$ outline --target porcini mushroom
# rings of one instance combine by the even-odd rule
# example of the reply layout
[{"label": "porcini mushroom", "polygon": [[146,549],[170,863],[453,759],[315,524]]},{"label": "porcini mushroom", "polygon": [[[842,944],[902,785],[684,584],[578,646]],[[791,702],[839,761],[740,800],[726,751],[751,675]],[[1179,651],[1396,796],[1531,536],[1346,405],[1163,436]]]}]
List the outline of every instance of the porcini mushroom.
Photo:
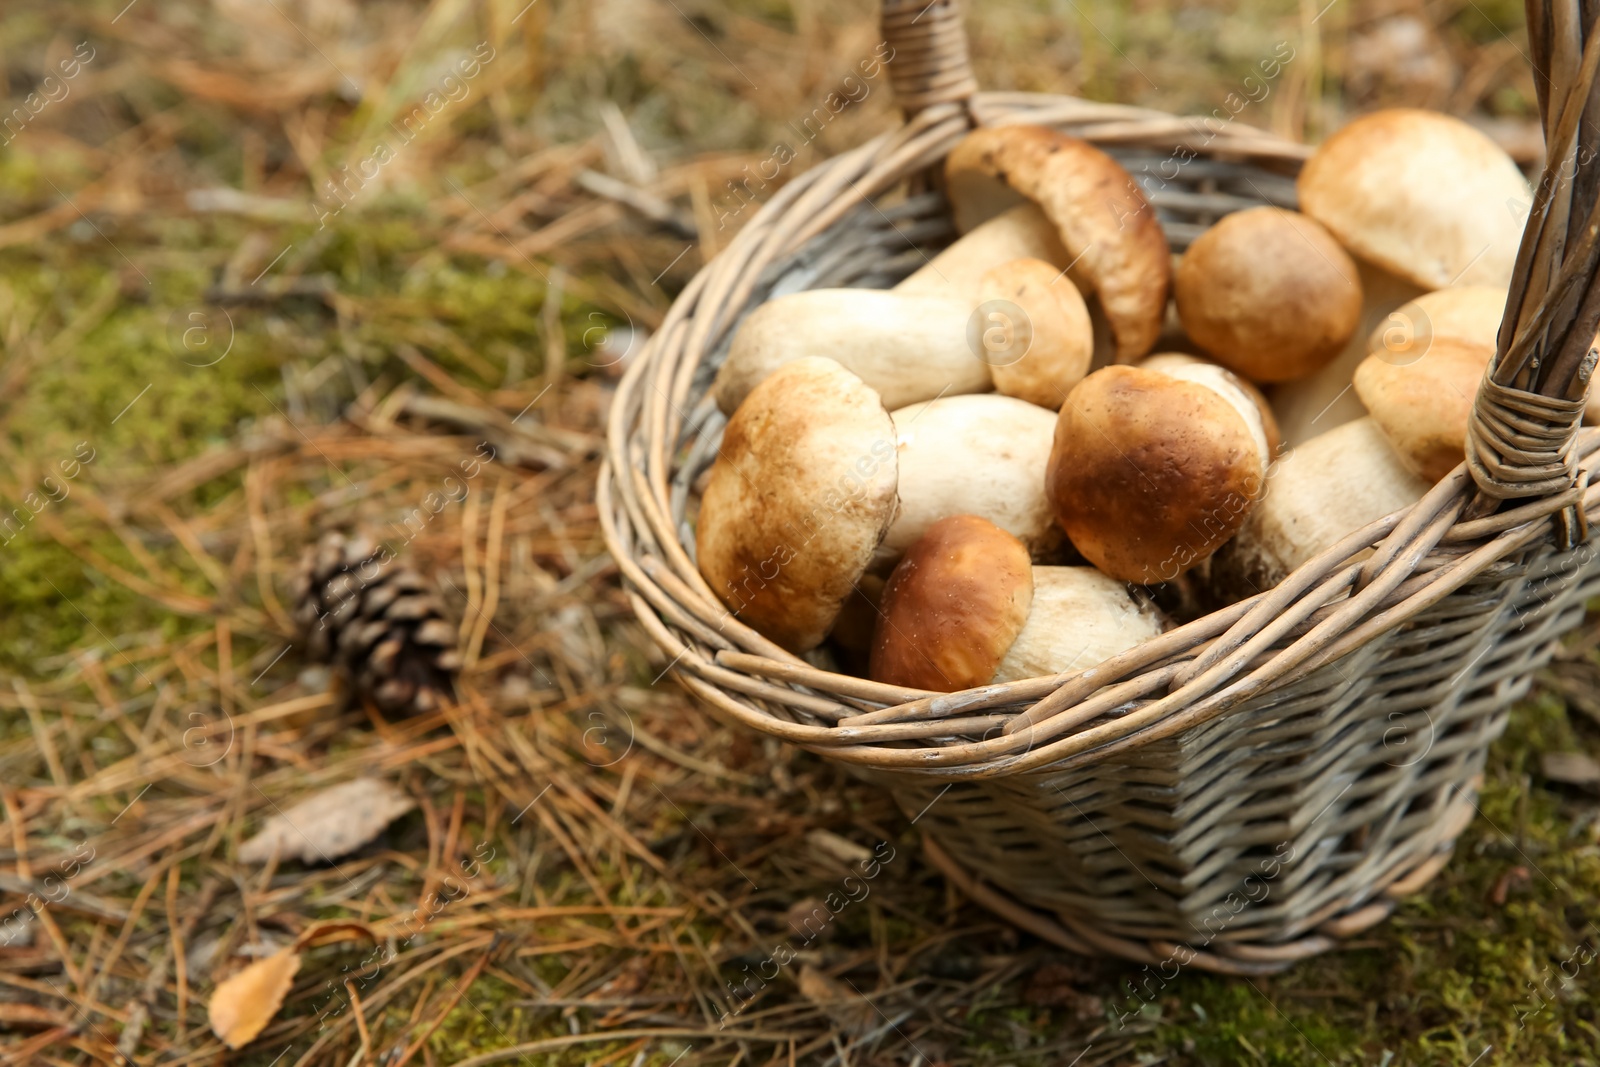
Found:
[{"label": "porcini mushroom", "polygon": [[1361,418],[1324,433],[1287,452],[1271,469],[1266,494],[1246,518],[1236,537],[1215,555],[1210,571],[1210,583],[1228,599],[1237,599],[1272,588],[1296,568],[1353,531],[1420,499],[1431,485],[1408,470],[1373,419]]},{"label": "porcini mushroom", "polygon": [[1531,198],[1530,187],[1512,159],[1490,138],[1458,118],[1416,109],[1389,109],[1358,117],[1317,148],[1296,180],[1301,211],[1322,223],[1349,251],[1429,290],[1456,285],[1509,285]]},{"label": "porcini mushroom", "polygon": [[1129,363],[1148,352],[1161,332],[1170,276],[1170,249],[1156,214],[1127,171],[1108,155],[1084,141],[1043,126],[1015,125],[974,130],[946,158],[945,173],[957,229],[964,232],[1027,199],[1037,203],[1055,226],[1071,262],[1070,274],[1081,288],[1097,297],[1114,337],[1116,360]]},{"label": "porcini mushroom", "polygon": [[1070,394],[1059,415],[1046,480],[1046,491],[1056,519],[1075,547],[1100,570],[1117,579],[1144,584],[1170,581],[1212,554],[1238,530],[1260,494],[1271,453],[1266,426],[1254,402],[1241,389],[1140,367],[1112,366],[1090,374]]},{"label": "porcini mushroom", "polygon": [[1188,336],[1218,363],[1255,382],[1270,383],[1303,379],[1334,359],[1355,332],[1361,316],[1362,297],[1357,266],[1323,226],[1302,214],[1264,205],[1230,214],[1200,235],[1182,256],[1173,280],[1177,312]]},{"label": "porcini mushroom", "polygon": [[1437,482],[1463,461],[1468,423],[1479,383],[1494,351],[1490,346],[1437,335],[1419,352],[1407,351],[1400,360],[1386,349],[1373,353],[1360,365],[1354,376],[1354,389],[1408,469],[1433,483]]},{"label": "porcini mushroom", "polygon": [[1125,586],[1088,567],[1031,567],[1026,547],[1009,534],[981,518],[957,514],[934,524],[907,552],[886,585],[868,673],[877,681],[941,692],[1058,673],[1078,667],[1088,667],[1162,632],[1162,621],[1156,610],[1132,598]]},{"label": "porcini mushroom", "polygon": [[893,424],[877,395],[856,376],[831,359],[810,356],[785,365],[752,391],[729,421],[700,506],[696,535],[697,564],[712,592],[743,622],[792,653],[808,652],[825,638],[895,515],[897,482]]},{"label": "porcini mushroom", "polygon": [[1052,408],[1086,371],[1093,350],[1093,329],[1080,293],[1061,271],[1042,260],[1023,258],[1003,263],[982,273],[971,292],[960,294],[951,286],[909,292],[854,289],[809,290],[780,297],[757,307],[739,327],[711,389],[722,411],[734,410],[750,390],[778,367],[806,355],[825,354],[858,375],[893,408],[939,396],[983,392],[1003,381],[1002,391],[1049,399]]},{"label": "porcini mushroom", "polygon": [[977,515],[999,526],[1036,552],[1048,546],[1055,534],[1043,476],[1050,457],[1057,416],[1050,410],[998,393],[944,397],[892,411],[897,451],[899,512],[883,542],[880,563],[898,556],[938,521],[957,514]]}]

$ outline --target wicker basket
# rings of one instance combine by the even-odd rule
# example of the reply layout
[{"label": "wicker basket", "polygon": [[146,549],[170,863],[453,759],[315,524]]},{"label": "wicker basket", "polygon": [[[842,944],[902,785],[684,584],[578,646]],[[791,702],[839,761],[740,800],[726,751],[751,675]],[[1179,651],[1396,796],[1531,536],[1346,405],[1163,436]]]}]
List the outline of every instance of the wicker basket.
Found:
[{"label": "wicker basket", "polygon": [[[1194,156],[1153,199],[1173,246],[1181,248],[1222,213],[1266,201],[1294,205],[1293,176],[1308,150],[1252,129],[1061,97],[975,91],[957,5],[886,0],[882,28],[895,53],[889,72],[907,123],[792,180],[689,285],[617,392],[598,492],[603,526],[640,620],[672,661],[674,674],[718,717],[840,761],[887,788],[923,834],[928,858],[971,898],[1069,950],[1248,974],[1275,971],[1373,925],[1438,872],[1473,814],[1487,748],[1503,730],[1508,711],[1600,588],[1584,517],[1600,503],[1579,465],[1600,439],[1578,431],[1600,304],[1594,235],[1582,232],[1596,203],[1593,167],[1565,183],[1540,182],[1498,351],[1477,397],[1468,460],[1416,505],[1348,536],[1266,593],[1178,628],[1088,670],[945,695],[904,689],[816,669],[730,618],[696,570],[688,511],[696,479],[713,460],[724,422],[706,392],[741,316],[770,296],[820,286],[889,287],[953,234],[927,175],[973,125],[1039,122],[1096,142],[1124,160]],[[1582,56],[1582,34],[1529,3],[1538,84],[1573,87],[1560,99],[1541,99],[1552,160],[1594,157],[1595,122],[1578,123],[1596,58]]]}]

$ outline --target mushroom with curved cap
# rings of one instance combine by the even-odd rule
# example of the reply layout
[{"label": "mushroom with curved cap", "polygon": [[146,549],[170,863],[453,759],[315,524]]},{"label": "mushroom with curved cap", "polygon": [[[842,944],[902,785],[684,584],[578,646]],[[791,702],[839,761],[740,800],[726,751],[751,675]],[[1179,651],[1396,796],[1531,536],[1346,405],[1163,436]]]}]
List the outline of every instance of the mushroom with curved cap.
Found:
[{"label": "mushroom with curved cap", "polygon": [[1025,199],[1037,202],[1055,226],[1071,262],[1070,274],[1081,288],[1096,295],[1111,329],[1117,361],[1128,363],[1148,352],[1161,332],[1171,270],[1169,246],[1156,214],[1127,171],[1105,153],[1086,142],[1044,126],[1016,125],[976,129],[959,143],[946,159],[945,173],[957,229],[965,232]]},{"label": "mushroom with curved cap", "polygon": [[713,592],[741,621],[792,653],[808,652],[825,638],[895,515],[897,481],[893,423],[875,392],[832,359],[809,357],[785,365],[752,391],[729,421],[700,506],[696,534],[697,566]]},{"label": "mushroom with curved cap", "polygon": [[1246,393],[1216,376],[1186,378],[1141,367],[1111,366],[1092,373],[1071,392],[1059,415],[1045,485],[1056,520],[1079,551],[1100,570],[1117,579],[1144,584],[1170,581],[1211,555],[1237,531],[1261,493],[1271,453],[1267,430],[1258,408]]},{"label": "mushroom with curved cap", "polygon": [[1161,633],[1164,625],[1157,611],[1131,597],[1125,586],[1088,567],[1031,567],[1025,547],[1009,534],[977,516],[956,515],[935,523],[898,564],[885,589],[869,667],[870,676],[880,682],[942,692],[1054,674],[1080,667],[1089,667]]},{"label": "mushroom with curved cap", "polygon": [[1347,250],[1429,290],[1456,285],[1509,285],[1531,198],[1530,187],[1512,159],[1491,138],[1459,119],[1431,111],[1390,108],[1357,118],[1324,142],[1305,164],[1297,180],[1300,210],[1325,225]]},{"label": "mushroom with curved cap", "polygon": [[1355,332],[1361,317],[1362,296],[1357,265],[1324,227],[1304,214],[1264,205],[1227,215],[1197,238],[1181,258],[1173,280],[1177,312],[1187,335],[1218,363],[1256,382],[1269,383],[1303,379],[1333,360]]},{"label": "mushroom with curved cap", "polygon": [[1354,389],[1409,470],[1432,482],[1437,482],[1464,460],[1468,425],[1477,389],[1494,351],[1492,347],[1437,335],[1423,351],[1407,352],[1398,360],[1387,349],[1373,353],[1360,365],[1354,376]]},{"label": "mushroom with curved cap", "polygon": [[1056,421],[1054,412],[1019,399],[991,393],[938,398],[892,411],[897,450],[899,513],[884,539],[879,562],[899,556],[938,521],[957,514],[974,514],[998,525],[1036,552],[1048,547],[1055,536],[1043,475],[1050,457]]},{"label": "mushroom with curved cap", "polygon": [[1237,536],[1215,555],[1210,572],[1210,584],[1229,599],[1239,599],[1272,588],[1302,564],[1353,531],[1421,499],[1431,485],[1408,470],[1372,418],[1362,418],[1327,431],[1285,454],[1272,468],[1264,497],[1247,517]]}]

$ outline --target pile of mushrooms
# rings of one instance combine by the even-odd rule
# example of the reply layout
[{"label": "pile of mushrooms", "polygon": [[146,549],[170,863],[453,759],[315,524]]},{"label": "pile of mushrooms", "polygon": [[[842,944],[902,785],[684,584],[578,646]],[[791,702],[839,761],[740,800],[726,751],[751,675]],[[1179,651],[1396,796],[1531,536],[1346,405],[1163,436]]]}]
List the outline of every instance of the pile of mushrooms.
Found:
[{"label": "pile of mushrooms", "polygon": [[1266,205],[1225,214],[1176,256],[1141,185],[1107,152],[1046,126],[979,128],[949,153],[942,180],[959,237],[891,290],[824,289],[790,293],[757,306],[736,327],[710,393],[728,421],[693,517],[697,563],[707,588],[733,618],[795,655],[901,687],[938,693],[1084,669],[1153,637],[1188,615],[1260,593],[1348,534],[1414,502],[1462,461],[1472,397],[1493,356],[1530,190],[1514,163],[1487,137],[1453,117],[1417,110],[1387,110],[1355,119],[1312,154],[1297,178],[1298,210]]}]

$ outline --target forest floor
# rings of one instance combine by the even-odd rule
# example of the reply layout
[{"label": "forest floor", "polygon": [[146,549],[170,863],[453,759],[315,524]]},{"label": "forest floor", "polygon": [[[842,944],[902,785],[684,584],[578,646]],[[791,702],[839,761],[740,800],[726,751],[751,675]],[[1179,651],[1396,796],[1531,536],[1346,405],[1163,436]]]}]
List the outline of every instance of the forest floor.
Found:
[{"label": "forest floor", "polygon": [[[1564,1064],[1600,1061],[1590,920],[1600,913],[1600,799],[1543,780],[1543,753],[1600,751],[1599,623],[1546,675],[1491,755],[1478,816],[1443,875],[1363,937],[1270,979],[1182,973],[1136,995],[1137,967],[1069,955],[1009,928],[960,897],[928,866],[892,800],[817,757],[716,725],[679,690],[632,614],[599,534],[593,487],[614,380],[687,280],[752,213],[727,184],[787,146],[780,182],[896,121],[886,83],[860,74],[879,37],[869,0],[438,0],[119,1],[6,9],[0,41],[8,113],[0,181],[0,512],[25,518],[0,536],[0,1056],[18,1064],[541,1064]],[[1539,151],[1519,5],[1508,1],[1182,3],[1040,2],[969,5],[976,64],[984,87],[1044,90],[1208,114],[1283,41],[1296,56],[1245,121],[1313,141],[1361,108],[1408,102],[1479,121],[1523,160]],[[370,529],[440,588],[467,650],[459,704],[427,717],[392,720],[344,701],[298,647],[286,606],[293,562],[323,529]],[[245,862],[239,846],[283,807],[362,775],[393,782],[415,803],[366,846],[332,863]],[[208,1026],[207,1004],[220,981],[304,936],[312,939],[280,1013],[245,1050],[229,1054]],[[731,993],[865,855],[881,861],[870,891],[735,1013]],[[850,105],[805,124],[833,92]],[[486,440],[496,457],[461,473]]]}]

